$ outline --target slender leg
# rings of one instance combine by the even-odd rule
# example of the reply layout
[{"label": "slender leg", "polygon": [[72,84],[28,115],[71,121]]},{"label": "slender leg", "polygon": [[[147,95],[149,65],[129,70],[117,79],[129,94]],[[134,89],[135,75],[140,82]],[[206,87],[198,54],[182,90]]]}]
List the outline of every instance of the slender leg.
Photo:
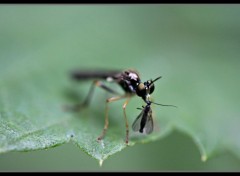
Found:
[{"label": "slender leg", "polygon": [[129,96],[123,105],[122,109],[123,107],[123,109],[125,121],[126,129],[126,144],[128,144],[129,136],[129,127],[127,117],[125,109],[126,111],[126,107],[130,99],[130,98]]},{"label": "slender leg", "polygon": [[90,89],[87,95],[87,96],[83,102],[84,103],[78,104],[77,103],[76,108],[79,109],[82,107],[88,106],[92,97],[92,96],[96,85],[95,80],[91,85]]},{"label": "slender leg", "polygon": [[71,107],[67,107],[67,110],[75,111],[79,111],[80,109],[89,105],[90,101],[92,98],[93,93],[96,86],[97,86],[107,91],[108,92],[115,94],[120,94],[118,93],[105,85],[104,84],[103,82],[97,80],[93,82],[91,86],[87,96],[83,102],[75,105]]},{"label": "slender leg", "polygon": [[101,134],[97,139],[100,140],[102,140],[104,137],[108,128],[109,122],[108,117],[108,113],[109,109],[108,104],[111,102],[116,101],[123,98],[126,98],[126,95],[121,96],[113,97],[112,97],[106,100],[105,116],[105,121],[104,128]]},{"label": "slender leg", "polygon": [[[124,103],[122,107],[123,109],[125,122],[126,128],[126,142],[128,145],[129,133],[129,127],[127,119],[126,112],[125,110],[128,103],[130,99],[130,96],[127,94],[123,95],[109,98],[106,100],[105,115],[105,121],[103,130],[101,134],[98,138],[98,140],[102,140],[103,139],[105,135],[109,125],[108,114],[109,109],[108,104],[111,102],[116,101],[120,99],[127,98],[127,99]],[[107,91],[108,92],[119,95],[119,93],[118,93],[112,89],[108,87],[103,83],[101,81],[95,80],[97,81],[94,81],[90,88],[90,89],[87,96],[83,102],[84,103],[79,104],[67,109],[74,111],[79,111],[81,108],[86,106],[89,105],[91,99],[94,91],[95,86],[97,86]]]},{"label": "slender leg", "polygon": [[102,88],[103,89],[110,93],[118,95],[122,95],[120,94],[114,90],[105,85],[103,82],[99,81],[94,81],[94,85],[95,85]]}]

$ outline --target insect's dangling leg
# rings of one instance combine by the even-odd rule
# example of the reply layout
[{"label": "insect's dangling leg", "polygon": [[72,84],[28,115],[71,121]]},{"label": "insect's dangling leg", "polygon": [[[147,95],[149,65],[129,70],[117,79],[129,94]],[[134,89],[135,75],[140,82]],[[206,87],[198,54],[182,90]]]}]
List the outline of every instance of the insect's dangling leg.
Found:
[{"label": "insect's dangling leg", "polygon": [[92,98],[93,93],[96,85],[95,80],[91,85],[91,86],[87,95],[87,96],[83,102],[84,103],[79,104],[79,106],[88,106],[90,102],[90,101]]},{"label": "insect's dangling leg", "polygon": [[68,107],[68,110],[77,111],[81,110],[80,109],[89,105],[90,101],[92,98],[93,93],[96,86],[101,88],[113,94],[120,94],[118,93],[105,85],[101,81],[95,80],[92,84],[87,95],[87,96],[83,102],[79,104],[77,104],[71,107]]},{"label": "insect's dangling leg", "polygon": [[93,93],[94,89],[96,86],[101,88],[105,90],[110,93],[114,94],[119,95],[119,93],[108,87],[102,82],[97,80],[95,80],[91,86],[90,90],[89,90],[88,94],[83,103],[84,107],[85,106],[89,105],[90,101],[92,98]]},{"label": "insect's dangling leg", "polygon": [[126,141],[125,139],[126,144],[128,144],[129,136],[129,128],[126,112],[126,107],[130,99],[130,97],[128,97],[126,101],[124,103],[122,107],[123,109],[125,121],[126,129]]},{"label": "insect's dangling leg", "polygon": [[97,139],[100,140],[102,140],[104,137],[108,128],[109,122],[108,117],[108,113],[109,109],[108,104],[111,102],[119,100],[123,98],[126,98],[126,95],[124,95],[122,96],[112,97],[107,99],[106,101],[105,114],[105,122],[103,130],[101,134]]}]

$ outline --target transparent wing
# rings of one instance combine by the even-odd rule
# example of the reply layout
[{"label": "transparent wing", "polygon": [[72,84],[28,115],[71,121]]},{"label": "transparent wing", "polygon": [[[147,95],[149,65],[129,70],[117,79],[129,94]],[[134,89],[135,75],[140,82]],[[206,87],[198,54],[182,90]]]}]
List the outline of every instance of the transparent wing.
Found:
[{"label": "transparent wing", "polygon": [[151,108],[147,115],[147,119],[145,127],[144,126],[146,134],[148,134],[152,133],[154,125],[153,124],[152,111]]},{"label": "transparent wing", "polygon": [[133,123],[132,126],[133,131],[139,131],[140,129],[141,120],[143,115],[143,112],[145,111],[141,111],[141,112],[137,117]]}]

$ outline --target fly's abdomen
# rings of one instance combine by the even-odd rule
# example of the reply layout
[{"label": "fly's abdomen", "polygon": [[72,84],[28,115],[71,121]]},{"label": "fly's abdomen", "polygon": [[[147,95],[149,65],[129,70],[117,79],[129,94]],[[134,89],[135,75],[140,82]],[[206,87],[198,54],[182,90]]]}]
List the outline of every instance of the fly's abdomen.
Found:
[{"label": "fly's abdomen", "polygon": [[122,71],[116,70],[76,70],[72,72],[71,71],[71,75],[72,79],[76,80],[80,80],[95,79],[107,79],[109,77],[113,77],[117,74],[121,72]]}]

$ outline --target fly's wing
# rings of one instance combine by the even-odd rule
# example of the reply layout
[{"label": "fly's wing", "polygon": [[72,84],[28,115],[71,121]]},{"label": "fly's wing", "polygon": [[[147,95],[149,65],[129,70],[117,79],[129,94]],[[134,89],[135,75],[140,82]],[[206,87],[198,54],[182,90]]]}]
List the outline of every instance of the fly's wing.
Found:
[{"label": "fly's wing", "polygon": [[147,115],[147,119],[145,127],[144,126],[146,134],[148,134],[152,133],[154,125],[153,125],[152,110],[150,109]]},{"label": "fly's wing", "polygon": [[133,131],[139,131],[140,129],[141,120],[143,115],[144,110],[142,110],[142,111],[137,117],[133,123],[132,126]]}]

